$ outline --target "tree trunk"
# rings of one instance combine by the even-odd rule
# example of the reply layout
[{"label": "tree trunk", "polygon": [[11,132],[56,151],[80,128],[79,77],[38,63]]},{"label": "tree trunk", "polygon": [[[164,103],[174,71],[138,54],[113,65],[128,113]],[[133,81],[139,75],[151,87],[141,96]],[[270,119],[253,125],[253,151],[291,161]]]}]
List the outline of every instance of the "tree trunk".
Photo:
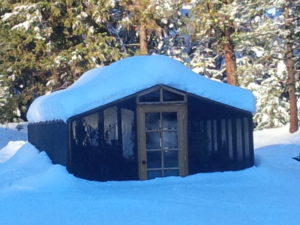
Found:
[{"label": "tree trunk", "polygon": [[[297,131],[299,127],[298,122],[297,98],[296,96],[295,77],[295,64],[293,50],[293,38],[291,32],[286,38],[286,47],[285,58],[285,62],[287,69],[288,76],[287,83],[289,96],[290,114],[290,126],[289,130],[291,134]],[[286,30],[291,29],[292,23],[292,19],[289,14],[289,9],[290,1],[287,0],[284,13],[285,27]]]},{"label": "tree trunk", "polygon": [[148,54],[148,50],[147,35],[146,29],[144,24],[141,24],[139,27],[139,34],[140,50],[140,54],[142,55],[146,55]]},{"label": "tree trunk", "polygon": [[237,86],[238,84],[238,82],[236,72],[236,58],[234,52],[234,46],[232,41],[231,34],[233,33],[232,28],[228,27],[225,27],[224,38],[224,52],[226,68],[227,82],[229,84]]}]

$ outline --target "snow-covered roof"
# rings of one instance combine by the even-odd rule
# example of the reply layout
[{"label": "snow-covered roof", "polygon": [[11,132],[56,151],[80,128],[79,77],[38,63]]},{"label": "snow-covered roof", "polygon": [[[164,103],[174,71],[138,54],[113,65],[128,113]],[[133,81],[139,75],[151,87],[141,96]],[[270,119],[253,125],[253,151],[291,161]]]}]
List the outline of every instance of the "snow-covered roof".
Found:
[{"label": "snow-covered roof", "polygon": [[54,92],[49,95],[45,95],[37,98],[31,105],[27,114],[27,118],[29,122],[36,122],[59,119],[66,121],[70,117],[138,92],[156,85],[165,85],[221,103],[247,111],[255,113],[255,98],[252,93],[248,90],[211,80],[195,73],[179,62],[166,56],[157,55],[151,56],[137,56],[131,57],[115,62],[108,66],[93,69],[86,72],[73,84],[66,89]]}]

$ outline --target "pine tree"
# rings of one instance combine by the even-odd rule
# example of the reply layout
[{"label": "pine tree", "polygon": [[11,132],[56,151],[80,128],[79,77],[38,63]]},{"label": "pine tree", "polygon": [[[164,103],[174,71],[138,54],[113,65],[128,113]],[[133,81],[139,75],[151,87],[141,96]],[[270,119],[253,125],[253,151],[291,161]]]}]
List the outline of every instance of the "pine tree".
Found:
[{"label": "pine tree", "polygon": [[[65,87],[75,80],[85,71],[96,66],[103,66],[115,61],[122,57],[122,53],[119,48],[118,43],[113,36],[108,35],[107,24],[110,19],[110,10],[114,7],[114,3],[108,0],[96,1],[75,1],[69,0],[47,1],[40,0],[32,1],[13,1],[5,0],[0,3],[1,12],[0,28],[1,32],[0,39],[1,47],[0,52],[2,61],[0,67],[0,73],[9,88],[9,96],[5,105],[10,105],[15,111],[20,112],[20,115],[8,116],[4,117],[12,119],[10,117],[26,119],[25,114],[28,106],[33,99],[48,92]],[[6,114],[11,114],[11,111],[5,111],[2,107],[1,112],[2,118]]]},{"label": "pine tree", "polygon": [[[289,30],[293,28],[292,24],[286,25],[285,16],[283,12],[285,11],[285,1],[271,1],[265,0],[257,9],[262,6],[264,7],[260,16],[253,17],[250,27],[251,32],[240,42],[242,45],[236,49],[247,47],[251,50],[246,55],[248,56],[241,59],[242,63],[239,64],[239,74],[244,74],[248,76],[247,70],[251,71],[255,70],[255,76],[248,82],[249,78],[245,79],[245,76],[241,76],[241,82],[243,86],[249,87],[257,94],[258,104],[257,112],[255,118],[258,123],[258,128],[265,128],[285,125],[289,119],[288,111],[290,111],[290,115],[294,115],[294,124],[297,123],[296,108],[297,110],[295,95],[288,93],[290,92],[294,93],[296,91],[295,86],[297,83],[294,79],[288,78],[289,68],[296,68],[293,66],[287,66],[287,58],[295,59],[291,56],[294,52],[296,42],[295,38],[291,39],[289,34],[294,33]],[[293,1],[294,5],[287,8],[290,10],[296,10],[295,4],[299,5],[299,1]],[[288,100],[293,95],[294,104],[292,107],[287,104]],[[288,47],[287,43],[290,43],[293,47]],[[287,52],[288,48],[290,56],[287,57]],[[293,12],[292,15],[300,15]],[[254,54],[249,54],[252,50]],[[252,85],[254,83],[259,85]]]},{"label": "pine tree", "polygon": [[296,76],[295,58],[296,58],[294,53],[295,49],[294,48],[296,44],[295,40],[296,38],[295,26],[300,17],[293,16],[293,11],[299,11],[300,6],[300,2],[294,2],[290,0],[286,0],[284,7],[284,21],[285,29],[287,33],[285,37],[285,62],[287,70],[288,77],[287,82],[289,97],[290,121],[290,132],[293,133],[297,131],[299,127],[298,122],[298,111],[297,106],[296,87],[295,74]]},{"label": "pine tree", "polygon": [[234,85],[238,85],[238,81],[236,71],[236,61],[234,45],[233,40],[233,36],[236,32],[236,28],[234,22],[234,18],[231,14],[229,10],[233,1],[231,0],[212,0],[214,1],[206,0],[201,0],[196,3],[192,10],[192,22],[195,26],[196,36],[200,39],[206,39],[205,44],[206,42],[206,48],[210,49],[214,52],[222,55],[225,59],[225,68],[227,79],[227,83]]},{"label": "pine tree", "polygon": [[[120,25],[128,30],[135,30],[138,37],[139,46],[139,50],[133,49],[133,55],[136,51],[137,54],[150,54],[154,52],[160,52],[158,44],[164,39],[168,36],[168,28],[165,24],[169,24],[172,19],[175,18],[179,10],[185,1],[181,0],[125,0],[120,2],[122,13],[122,18],[119,24]],[[128,38],[128,36],[123,39],[134,39],[128,44],[133,46],[136,42],[135,37]]]},{"label": "pine tree", "polygon": [[[288,117],[287,97],[286,92],[287,89],[285,84],[286,76],[283,66],[283,59],[279,59],[284,55],[283,48],[284,39],[281,33],[283,26],[281,17],[270,15],[269,11],[281,7],[283,1],[271,1],[267,0],[261,1],[253,0],[241,1],[243,0],[225,1],[216,0],[214,1],[198,1],[193,10],[192,22],[197,26],[194,26],[196,37],[199,39],[197,47],[200,51],[194,53],[193,62],[192,66],[199,66],[207,69],[200,71],[207,75],[223,81],[222,72],[227,70],[224,51],[224,43],[232,43],[234,54],[236,57],[236,74],[238,74],[238,82],[240,86],[245,87],[253,91],[257,97],[257,112],[254,118],[257,124],[257,128],[264,128],[278,126],[286,124]],[[201,14],[204,18],[199,18]],[[230,39],[226,38],[230,35]]]}]

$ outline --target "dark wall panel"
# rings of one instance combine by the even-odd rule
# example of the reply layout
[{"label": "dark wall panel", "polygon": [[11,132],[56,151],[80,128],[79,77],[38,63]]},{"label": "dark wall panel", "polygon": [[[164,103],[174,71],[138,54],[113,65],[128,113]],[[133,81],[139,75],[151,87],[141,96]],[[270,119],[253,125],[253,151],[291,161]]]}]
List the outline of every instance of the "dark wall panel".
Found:
[{"label": "dark wall panel", "polygon": [[47,122],[33,123],[29,123],[28,128],[28,138],[29,142],[35,146],[35,147],[41,151],[45,151],[51,159],[53,163],[57,163],[66,166],[67,164],[68,140],[68,131],[67,124],[62,121],[49,121]]},{"label": "dark wall panel", "polygon": [[229,170],[237,170],[249,167],[253,165],[253,142],[252,119],[252,115],[246,112],[200,98],[192,96],[189,96],[188,101],[188,138],[189,160],[189,173],[193,174],[201,172],[224,171]]}]

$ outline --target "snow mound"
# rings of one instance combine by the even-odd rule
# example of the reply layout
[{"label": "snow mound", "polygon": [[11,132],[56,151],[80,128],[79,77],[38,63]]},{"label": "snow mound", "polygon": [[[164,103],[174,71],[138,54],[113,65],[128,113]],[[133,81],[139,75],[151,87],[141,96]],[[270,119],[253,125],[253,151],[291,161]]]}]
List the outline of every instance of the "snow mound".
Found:
[{"label": "snow mound", "polygon": [[170,225],[194,225],[205,224],[214,225],[218,224],[227,225],[271,225],[298,225],[300,194],[299,196],[300,176],[300,163],[291,158],[300,154],[300,131],[292,135],[288,133],[288,129],[286,127],[255,132],[255,142],[261,146],[266,146],[255,150],[256,160],[256,166],[241,171],[227,172],[202,173],[185,177],[169,177],[143,181],[98,182],[79,179],[67,173],[64,167],[52,164],[45,152],[39,152],[32,144],[21,142],[11,142],[0,151],[14,151],[20,146],[19,150],[8,160],[0,164],[0,206],[1,224],[44,225],[80,225],[84,224],[95,225],[101,224],[110,225],[141,225]]},{"label": "snow mound", "polygon": [[0,163],[0,189],[11,189],[11,188],[24,190],[41,189],[55,189],[56,187],[63,190],[63,187],[69,187],[72,183],[73,176],[69,174],[63,166],[57,165],[53,165],[51,161],[45,152],[39,152],[34,146],[27,142],[9,142],[7,146],[0,150],[0,160],[2,156],[2,152],[16,152],[9,160]]},{"label": "snow mound", "polygon": [[24,141],[9,141],[7,145],[5,147],[1,149],[0,154],[0,163],[2,163],[10,159],[25,143]]},{"label": "snow mound", "polygon": [[105,67],[93,69],[85,73],[72,85],[66,89],[54,92],[52,94],[39,97],[32,103],[27,114],[27,118],[29,122],[37,122],[58,119],[66,121],[70,117],[138,92],[156,85],[165,85],[203,97],[218,102],[254,113],[255,111],[255,98],[250,91],[219,82],[211,80],[195,73],[176,60],[160,55],[154,55],[152,56],[137,56],[124,59]]},{"label": "snow mound", "polygon": [[21,140],[26,141],[27,139],[27,124],[25,123],[11,123],[4,125],[0,124],[0,149],[4,147],[9,141],[19,141]]}]

